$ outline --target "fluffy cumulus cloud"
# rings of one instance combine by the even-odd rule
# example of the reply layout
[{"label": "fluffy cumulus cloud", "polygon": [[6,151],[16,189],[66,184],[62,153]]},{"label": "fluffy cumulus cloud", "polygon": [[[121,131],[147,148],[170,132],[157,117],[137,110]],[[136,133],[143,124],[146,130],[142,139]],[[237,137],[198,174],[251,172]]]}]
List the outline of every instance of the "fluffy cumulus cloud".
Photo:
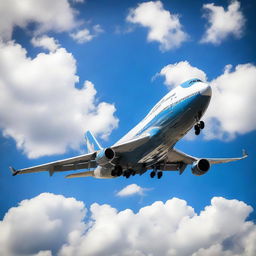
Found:
[{"label": "fluffy cumulus cloud", "polygon": [[135,214],[130,208],[120,212],[108,205],[100,205],[96,203],[92,205],[85,222],[84,216],[87,211],[83,203],[74,199],[47,193],[44,193],[32,199],[23,201],[16,207],[10,209],[0,223],[0,255],[30,255],[47,256],[56,255],[60,256],[101,255],[176,255],[183,256],[191,255],[195,256],[208,255],[240,255],[252,256],[256,254],[256,225],[252,222],[246,220],[253,209],[243,202],[236,200],[228,200],[217,196],[211,200],[211,204],[198,214],[184,200],[173,198],[165,202],[158,201],[148,206],[142,208]]},{"label": "fluffy cumulus cloud", "polygon": [[157,75],[157,76],[162,75],[160,76],[164,76],[165,82],[165,84],[169,87],[167,88],[172,88],[192,78],[198,78],[202,80],[202,81],[206,81],[207,78],[205,72],[193,66],[187,61],[183,61],[174,64],[170,64],[164,67]]},{"label": "fluffy cumulus cloud", "polygon": [[206,138],[209,139],[216,139],[215,138],[227,140],[233,139],[239,134],[244,134],[256,130],[256,122],[255,118],[251,118],[256,114],[254,110],[256,90],[255,83],[256,85],[256,66],[252,64],[241,64],[234,68],[230,65],[226,66],[223,74],[211,81],[213,92],[212,100],[206,113],[206,117],[208,125],[206,127]]},{"label": "fluffy cumulus cloud", "polygon": [[76,32],[71,33],[70,35],[76,42],[80,44],[85,43],[90,41],[95,37],[99,35],[100,33],[104,32],[104,31],[99,24],[93,26],[93,30],[92,34],[87,28],[79,30]]},{"label": "fluffy cumulus cloud", "polygon": [[122,197],[129,196],[137,194],[139,195],[143,195],[143,194],[145,190],[146,189],[139,186],[136,184],[131,184],[129,185],[128,185],[117,193],[117,197],[118,196]]},{"label": "fluffy cumulus cloud", "polygon": [[[213,139],[230,140],[235,138],[239,134],[244,134],[256,130],[256,120],[251,117],[254,116],[254,97],[256,94],[256,66],[249,63],[245,64],[237,65],[233,70],[231,65],[226,66],[223,74],[208,82],[211,86],[213,91],[210,105],[203,118],[206,122],[206,127],[204,131],[204,139]],[[186,61],[168,65],[163,68],[158,75],[162,75],[165,79],[165,83],[170,89],[189,79],[197,77],[206,82],[207,78],[205,72],[193,66]],[[190,135],[187,139],[191,139]]]},{"label": "fluffy cumulus cloud", "polygon": [[60,195],[56,195],[48,193],[43,193],[36,197],[29,200],[25,200],[20,202],[19,206],[11,208],[0,223],[0,254],[8,256],[15,255],[33,255],[42,256],[55,255],[61,246],[78,233],[80,234],[85,228],[85,223],[81,221],[87,212],[83,203],[72,198],[66,198]]},{"label": "fluffy cumulus cloud", "polygon": [[[71,53],[61,46],[55,38],[41,34],[48,31],[61,32],[69,32],[78,28],[79,24],[75,19],[75,11],[67,0],[58,0],[53,2],[48,0],[39,0],[35,3],[31,0],[20,1],[16,0],[0,1],[0,91],[0,128],[4,136],[14,138],[18,148],[31,158],[47,155],[63,153],[69,149],[79,150],[83,139],[83,133],[88,129],[106,139],[110,133],[118,124],[118,119],[114,116],[115,106],[104,102],[99,102],[96,97],[97,92],[93,84],[86,80],[80,89],[76,85],[80,78],[76,75],[76,61]],[[13,29],[17,26],[26,30],[29,24],[33,24],[31,42],[33,46],[42,48],[50,52],[37,54],[34,58],[29,57],[26,50],[19,44],[12,40]],[[96,25],[92,28],[94,32],[91,39],[102,32],[100,25]],[[78,39],[83,42],[84,38],[80,35]]]},{"label": "fluffy cumulus cloud", "polygon": [[33,58],[28,57],[25,49],[13,41],[7,43],[0,43],[0,125],[4,135],[13,138],[16,142],[17,146],[21,149],[30,157],[36,157],[53,154],[63,153],[69,148],[78,149],[83,140],[83,133],[88,129],[105,138],[109,135],[113,128],[117,127],[118,121],[114,115],[115,109],[115,105],[97,101],[94,85],[87,80],[79,90],[75,85],[78,80],[76,73],[76,62],[73,56],[63,48],[58,48],[55,52],[45,53],[41,53]]},{"label": "fluffy cumulus cloud", "polygon": [[36,47],[40,47],[46,50],[53,52],[60,46],[57,40],[56,40],[52,37],[51,37],[44,35],[43,36],[37,37],[33,37],[31,40],[32,45]]},{"label": "fluffy cumulus cloud", "polygon": [[11,39],[12,33],[15,26],[26,28],[28,24],[32,22],[35,23],[35,33],[42,33],[48,31],[55,31],[59,32],[68,31],[74,28],[78,24],[75,20],[75,11],[71,7],[68,0],[58,0],[54,1],[48,0],[37,0],[36,3],[32,0],[25,0],[21,1],[17,0],[10,0],[6,1],[0,1],[0,37],[6,40]]},{"label": "fluffy cumulus cloud", "polygon": [[149,1],[151,2],[146,2],[138,4],[136,8],[131,9],[127,17],[127,21],[136,24],[138,24],[149,29],[147,37],[148,42],[155,41],[160,43],[160,49],[163,51],[169,50],[180,46],[183,42],[187,40],[187,34],[182,30],[182,26],[179,20],[178,15],[172,14],[169,11],[165,10],[161,1]]},{"label": "fluffy cumulus cloud", "polygon": [[229,36],[232,35],[237,38],[240,38],[242,35],[245,22],[245,19],[240,9],[240,3],[235,0],[230,3],[226,11],[222,6],[217,6],[212,3],[206,4],[203,5],[203,9],[207,12],[203,15],[207,20],[209,24],[205,33],[201,41],[203,43],[208,43],[219,44],[225,39]]}]

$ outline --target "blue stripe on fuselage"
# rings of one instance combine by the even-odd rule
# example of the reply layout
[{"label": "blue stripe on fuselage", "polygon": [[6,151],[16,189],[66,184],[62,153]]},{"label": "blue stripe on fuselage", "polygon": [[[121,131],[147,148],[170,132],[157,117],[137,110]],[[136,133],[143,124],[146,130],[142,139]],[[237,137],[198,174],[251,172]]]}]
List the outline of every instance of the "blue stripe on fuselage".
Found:
[{"label": "blue stripe on fuselage", "polygon": [[199,92],[196,93],[179,101],[169,106],[163,110],[158,114],[148,123],[135,135],[140,135],[151,127],[162,127],[168,125],[177,119],[181,115],[190,107],[192,102],[197,98],[201,96]]}]

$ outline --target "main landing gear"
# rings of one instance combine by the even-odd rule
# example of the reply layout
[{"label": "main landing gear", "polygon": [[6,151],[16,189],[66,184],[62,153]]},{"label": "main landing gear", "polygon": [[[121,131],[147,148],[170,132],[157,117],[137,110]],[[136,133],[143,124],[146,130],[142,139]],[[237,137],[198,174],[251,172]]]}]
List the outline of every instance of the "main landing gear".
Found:
[{"label": "main landing gear", "polygon": [[195,134],[198,135],[199,135],[201,130],[204,129],[205,125],[203,121],[199,121],[194,127],[195,130]]},{"label": "main landing gear", "polygon": [[116,168],[111,171],[111,175],[114,177],[118,177],[122,175],[123,171],[121,166],[118,165],[115,167]]},{"label": "main landing gear", "polygon": [[157,175],[157,178],[160,179],[162,177],[163,173],[162,171],[158,171],[154,170],[150,173],[150,177],[153,178]]},{"label": "main landing gear", "polygon": [[135,176],[136,172],[137,171],[130,169],[128,169],[124,171],[123,176],[127,178],[129,178],[131,176]]}]

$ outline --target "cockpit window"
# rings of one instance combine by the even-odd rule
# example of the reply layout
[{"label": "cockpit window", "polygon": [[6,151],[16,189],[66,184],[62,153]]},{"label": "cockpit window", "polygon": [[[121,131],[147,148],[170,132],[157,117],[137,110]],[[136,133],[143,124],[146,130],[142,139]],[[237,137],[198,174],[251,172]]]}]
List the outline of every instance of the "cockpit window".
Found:
[{"label": "cockpit window", "polygon": [[190,85],[196,82],[203,82],[199,79],[194,79],[189,82]]},{"label": "cockpit window", "polygon": [[196,78],[197,79],[192,79],[185,82],[180,85],[181,87],[186,88],[190,87],[191,85],[197,82],[203,82],[201,80]]}]

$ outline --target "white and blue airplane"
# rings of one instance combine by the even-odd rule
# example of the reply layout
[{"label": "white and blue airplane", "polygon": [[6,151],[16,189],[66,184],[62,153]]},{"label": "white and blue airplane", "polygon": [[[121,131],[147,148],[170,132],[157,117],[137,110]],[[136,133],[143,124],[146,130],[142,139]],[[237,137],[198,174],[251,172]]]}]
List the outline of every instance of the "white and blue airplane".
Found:
[{"label": "white and blue airplane", "polygon": [[89,153],[66,159],[18,170],[10,167],[13,175],[38,172],[44,171],[48,171],[51,176],[56,172],[85,169],[87,169],[87,171],[70,174],[66,176],[67,178],[82,177],[109,178],[115,178],[121,176],[129,177],[137,174],[141,175],[148,170],[152,170],[150,173],[151,178],[157,176],[158,180],[162,177],[163,171],[178,171],[182,174],[187,165],[191,165],[192,173],[198,176],[205,174],[210,168],[212,164],[224,163],[244,159],[247,155],[244,150],[242,157],[234,158],[200,158],[188,155],[174,148],[174,146],[190,129],[194,128],[197,136],[204,127],[204,123],[201,119],[207,108],[211,99],[212,91],[210,86],[198,79],[192,79],[183,83],[171,91],[166,95],[155,105],[144,119],[117,142],[109,148],[102,148],[92,134],[88,131],[85,136]]}]

